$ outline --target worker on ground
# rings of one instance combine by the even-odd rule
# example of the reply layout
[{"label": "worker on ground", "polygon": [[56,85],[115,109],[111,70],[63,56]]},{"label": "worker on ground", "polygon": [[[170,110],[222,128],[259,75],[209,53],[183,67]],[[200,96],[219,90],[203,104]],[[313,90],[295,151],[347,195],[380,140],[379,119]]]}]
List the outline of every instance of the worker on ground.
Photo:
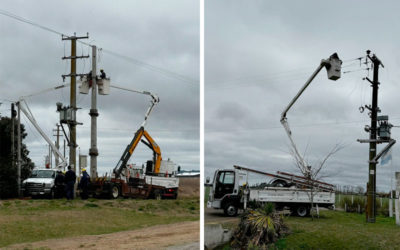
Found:
[{"label": "worker on ground", "polygon": [[89,175],[86,171],[86,169],[82,169],[82,176],[79,185],[79,187],[81,191],[80,195],[83,200],[87,199],[88,197],[88,188],[90,180],[90,176]]},{"label": "worker on ground", "polygon": [[68,200],[70,200],[74,199],[74,187],[76,180],[76,176],[75,172],[71,169],[71,166],[68,166],[68,170],[65,175],[66,191],[66,195]]},{"label": "worker on ground", "polygon": [[63,197],[63,195],[65,188],[65,177],[61,170],[58,170],[57,173],[55,180],[55,187],[56,195],[59,197]]},{"label": "worker on ground", "polygon": [[100,77],[102,79],[106,79],[106,74],[102,68],[100,71],[101,72]]}]

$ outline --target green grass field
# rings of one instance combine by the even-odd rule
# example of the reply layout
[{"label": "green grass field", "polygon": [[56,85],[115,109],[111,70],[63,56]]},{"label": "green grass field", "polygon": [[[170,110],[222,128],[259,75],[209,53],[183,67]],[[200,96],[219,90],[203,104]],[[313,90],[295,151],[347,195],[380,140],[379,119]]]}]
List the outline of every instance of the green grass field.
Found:
[{"label": "green grass field", "polygon": [[[392,218],[378,216],[375,224],[365,223],[365,214],[348,213],[337,211],[321,211],[321,215],[319,219],[292,217],[288,217],[284,220],[289,226],[291,230],[291,234],[280,240],[269,249],[400,249],[400,227],[395,225],[395,220]],[[230,249],[228,244],[219,249]]]},{"label": "green grass field", "polygon": [[136,200],[132,199],[102,200],[90,199],[86,201],[79,200],[67,201],[65,199],[59,200],[6,200],[0,201],[0,248],[11,244],[37,241],[54,238],[59,238],[83,235],[92,235],[110,233],[120,231],[137,229],[160,224],[167,224],[185,221],[190,221],[199,220],[199,198],[187,198],[189,199],[169,200]]}]

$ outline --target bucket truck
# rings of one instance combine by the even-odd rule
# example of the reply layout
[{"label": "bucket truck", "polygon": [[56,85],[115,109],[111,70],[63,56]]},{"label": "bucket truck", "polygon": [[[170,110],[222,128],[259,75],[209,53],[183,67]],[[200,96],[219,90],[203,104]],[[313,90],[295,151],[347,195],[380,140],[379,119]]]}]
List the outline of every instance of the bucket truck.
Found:
[{"label": "bucket truck", "polygon": [[[90,193],[95,196],[105,195],[112,198],[118,198],[119,196],[137,198],[154,198],[158,199],[165,198],[177,198],[179,183],[179,179],[175,177],[177,171],[176,164],[169,160],[162,160],[161,150],[155,141],[145,129],[147,121],[154,107],[159,101],[158,97],[147,91],[138,91],[115,86],[111,87],[146,95],[151,97],[151,103],[145,114],[144,121],[136,132],[130,143],[126,148],[117,164],[113,170],[112,176],[108,178],[106,177],[98,178],[91,184]],[[145,167],[136,167],[127,164],[139,142],[143,143],[153,151],[153,159],[147,162]]]},{"label": "bucket truck", "polygon": [[[223,209],[226,215],[231,216],[235,216],[240,208],[246,208],[247,201],[255,201],[263,203],[268,202],[272,202],[278,207],[287,207],[293,212],[299,216],[306,216],[310,211],[310,206],[311,196],[313,196],[313,203],[320,206],[329,207],[334,205],[335,199],[335,193],[332,185],[315,180],[309,183],[309,179],[301,176],[280,172],[276,175],[238,166],[234,166],[235,170],[227,169],[216,170],[211,184],[209,179],[207,183],[210,187],[208,206],[217,209]],[[281,122],[292,145],[296,159],[302,167],[302,172],[309,176],[311,168],[307,164],[299,152],[293,139],[286,115],[290,109],[321,70],[326,67],[329,80],[336,80],[340,78],[341,74],[341,66],[342,62],[336,52],[327,59],[322,60],[318,67],[285,109],[281,115]],[[256,187],[250,188],[248,184],[248,176],[247,172],[252,172],[268,176],[273,178],[269,184],[264,188]]]},{"label": "bucket truck", "polygon": [[[286,207],[290,209],[292,213],[298,216],[303,217],[309,214],[310,210],[309,205],[309,196],[308,189],[311,186],[304,177],[278,171],[277,174],[273,174],[244,167],[240,166],[234,166],[234,169],[216,169],[212,183],[209,179],[205,180],[210,188],[207,207],[217,209],[223,209],[226,216],[236,216],[239,209],[246,209],[248,202],[255,201],[261,203],[274,203],[277,209]],[[316,181],[312,184],[320,190],[314,194],[314,203],[321,207],[332,207],[335,202],[335,197],[334,186],[324,182]],[[272,178],[269,183],[261,187],[259,186],[251,187],[248,182],[248,172],[266,176]]]}]

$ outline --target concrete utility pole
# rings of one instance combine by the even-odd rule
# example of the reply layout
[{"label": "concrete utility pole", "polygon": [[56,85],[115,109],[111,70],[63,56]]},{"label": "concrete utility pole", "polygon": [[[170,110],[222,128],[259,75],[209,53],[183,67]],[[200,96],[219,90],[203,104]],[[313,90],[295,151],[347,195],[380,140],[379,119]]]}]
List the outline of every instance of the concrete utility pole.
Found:
[{"label": "concrete utility pole", "polygon": [[[88,58],[88,56],[76,56],[76,41],[79,39],[87,39],[89,36],[77,37],[74,33],[74,36],[62,36],[62,40],[71,40],[71,57],[63,57],[62,59],[71,59],[71,73],[68,75],[63,75],[63,79],[64,78],[69,75],[70,79],[70,106],[75,112],[77,108],[76,103],[76,75],[77,77],[76,70],[76,59],[81,58]],[[76,139],[76,121],[68,125],[70,128],[70,135],[69,156],[69,164],[74,170],[76,173],[76,146],[77,148]]]},{"label": "concrete utility pole", "polygon": [[18,140],[17,143],[17,162],[18,166],[17,171],[17,178],[18,192],[18,196],[21,197],[21,133],[20,114],[20,104],[21,103],[17,102],[18,109],[17,135]]},{"label": "concrete utility pole", "polygon": [[[52,136],[56,136],[57,140],[56,138],[56,147],[59,151],[60,147],[59,143],[60,131],[60,124],[56,124],[57,128],[57,129],[52,131],[57,132],[55,133],[57,134]],[[59,159],[58,155],[55,155],[55,164],[57,167],[59,163]],[[65,151],[64,153],[64,158],[65,156]]]},{"label": "concrete utility pole", "polygon": [[370,145],[369,154],[369,177],[367,195],[367,222],[375,223],[376,219],[376,162],[372,160],[376,157],[376,149],[377,141],[376,143],[377,135],[377,123],[378,103],[378,99],[379,77],[378,79],[379,71],[379,66],[383,66],[380,60],[373,54],[372,58],[367,50],[367,56],[373,64],[373,79],[371,83],[373,91],[372,92],[371,120],[370,133],[370,140],[369,147]]},{"label": "concrete utility pole", "polygon": [[93,178],[97,178],[97,158],[98,154],[97,143],[97,117],[99,114],[97,108],[97,94],[96,73],[97,71],[96,66],[97,54],[97,50],[96,46],[92,46],[92,86],[91,107],[89,115],[91,116],[91,148],[89,149],[90,161],[90,176]]}]

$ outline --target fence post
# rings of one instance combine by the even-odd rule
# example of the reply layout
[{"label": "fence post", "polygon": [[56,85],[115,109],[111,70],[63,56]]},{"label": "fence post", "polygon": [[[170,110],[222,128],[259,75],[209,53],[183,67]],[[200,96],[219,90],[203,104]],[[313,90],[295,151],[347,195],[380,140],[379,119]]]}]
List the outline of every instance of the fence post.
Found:
[{"label": "fence post", "polygon": [[399,206],[399,202],[400,184],[400,172],[396,172],[395,175],[396,183],[396,187],[395,204],[395,209],[396,225],[398,225],[400,226]]},{"label": "fence post", "polygon": [[393,196],[393,192],[391,189],[389,200],[389,217],[392,218],[393,216],[393,199],[392,201]]}]

